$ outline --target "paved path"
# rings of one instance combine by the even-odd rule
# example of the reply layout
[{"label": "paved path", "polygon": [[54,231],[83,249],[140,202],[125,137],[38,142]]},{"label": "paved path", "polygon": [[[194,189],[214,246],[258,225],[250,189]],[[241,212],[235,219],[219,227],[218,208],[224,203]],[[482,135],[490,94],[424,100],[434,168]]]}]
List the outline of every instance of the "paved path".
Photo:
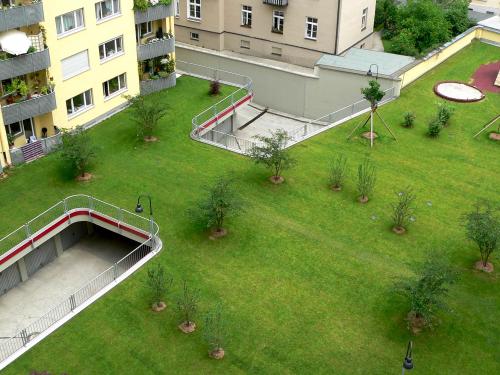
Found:
[{"label": "paved path", "polygon": [[375,51],[384,52],[384,44],[383,46],[381,31],[377,31],[379,32],[375,32],[373,36],[373,45],[371,49],[371,50]]}]

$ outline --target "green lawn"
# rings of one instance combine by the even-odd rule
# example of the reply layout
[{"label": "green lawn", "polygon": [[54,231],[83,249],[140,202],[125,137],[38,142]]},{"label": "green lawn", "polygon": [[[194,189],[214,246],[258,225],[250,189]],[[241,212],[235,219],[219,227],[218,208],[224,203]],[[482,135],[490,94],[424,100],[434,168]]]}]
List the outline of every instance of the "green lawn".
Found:
[{"label": "green lawn", "polygon": [[[286,174],[287,182],[278,188],[267,181],[268,172],[253,164],[247,158],[190,140],[191,118],[214,100],[206,95],[208,83],[189,77],[181,77],[176,88],[158,94],[172,109],[159,130],[159,143],[145,145],[136,143],[134,126],[126,110],[90,131],[100,148],[94,181],[82,185],[64,177],[56,154],[14,170],[9,178],[0,182],[1,211],[0,226],[5,234],[64,197],[76,193],[89,194],[132,210],[138,193],[151,192],[164,246],[158,259],[175,279],[175,292],[168,297],[169,309],[159,314],[151,313],[144,291],[145,268],[134,275],[9,366],[4,374],[27,374],[32,369],[72,374],[398,374],[409,336],[405,326],[406,303],[393,293],[394,280],[412,274],[414,267],[431,253],[445,254],[460,273],[460,280],[453,286],[448,300],[453,312],[443,315],[441,326],[414,339],[415,374],[500,374],[500,315],[499,270],[488,276],[471,270],[479,253],[465,238],[458,218],[480,197],[500,202],[499,145],[488,140],[486,135],[474,141],[471,136],[500,109],[500,95],[488,94],[482,103],[457,104],[451,124],[437,140],[425,136],[427,122],[434,116],[437,100],[431,89],[437,80],[468,80],[477,67],[498,57],[498,48],[476,42],[403,91],[399,99],[379,109],[398,136],[397,143],[384,136],[371,153],[365,142],[344,140],[358,119],[291,148],[298,165]],[[203,185],[232,170],[237,180],[237,188],[246,203],[246,214],[229,221],[230,236],[220,241],[211,241],[194,227],[185,212],[201,194]],[[229,336],[226,347],[227,357],[220,363],[209,359],[201,330],[188,337],[177,329],[179,319],[174,306],[183,279],[202,289],[201,309],[205,311],[219,299],[225,306]],[[411,185],[418,196],[417,221],[406,236],[398,237],[390,231],[390,206],[396,191]],[[354,178],[357,165],[368,154],[377,165],[378,178],[374,199],[364,206],[357,203]],[[329,161],[340,152],[349,158],[351,177],[344,192],[334,194],[327,186]],[[417,116],[415,129],[400,128],[403,112],[413,110]],[[492,260],[500,270],[500,257],[497,253]]]}]

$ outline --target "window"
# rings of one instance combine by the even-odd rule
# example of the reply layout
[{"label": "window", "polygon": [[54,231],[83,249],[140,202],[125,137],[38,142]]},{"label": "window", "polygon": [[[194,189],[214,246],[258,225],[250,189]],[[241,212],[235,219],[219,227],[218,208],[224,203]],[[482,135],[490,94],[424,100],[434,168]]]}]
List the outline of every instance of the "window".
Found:
[{"label": "window", "polygon": [[241,48],[246,49],[250,49],[250,41],[246,40],[241,40],[240,45]]},{"label": "window", "polygon": [[274,55],[278,56],[282,56],[282,48],[276,47],[271,47],[271,54]]},{"label": "window", "polygon": [[306,19],[306,38],[315,40],[317,39],[318,23],[318,18],[308,17]]},{"label": "window", "polygon": [[367,25],[368,13],[368,8],[364,8],[366,9],[363,9],[362,18],[362,22],[361,29],[362,31],[366,29]]},{"label": "window", "polygon": [[68,79],[90,69],[88,53],[88,50],[86,50],[61,60],[62,71],[63,79]]},{"label": "window", "polygon": [[284,23],[284,12],[282,11],[273,11],[273,22],[272,31],[278,33],[283,33]]},{"label": "window", "polygon": [[152,33],[152,22],[150,21],[143,23],[137,25],[137,32],[139,36],[139,38],[141,38],[147,35]]},{"label": "window", "polygon": [[63,36],[69,33],[75,32],[81,29],[85,26],[84,21],[83,8],[70,12],[69,12],[60,16],[56,17],[56,27],[58,36]]},{"label": "window", "polygon": [[112,16],[120,14],[120,5],[119,0],[103,0],[105,1],[100,1],[95,4],[96,17],[97,21],[100,21]]},{"label": "window", "polygon": [[191,19],[200,20],[201,18],[201,0],[187,0],[188,2],[188,18]]},{"label": "window", "polygon": [[252,25],[252,7],[250,6],[243,5],[242,8],[242,17],[241,24],[242,26],[251,27]]},{"label": "window", "polygon": [[113,96],[118,93],[126,90],[127,89],[126,82],[126,74],[124,73],[107,81],[103,83],[103,93],[105,98],[107,98]]},{"label": "window", "polygon": [[10,124],[6,124],[5,127],[7,134],[8,134],[14,137],[18,137],[19,135],[24,134],[28,138],[34,135],[33,123],[32,118],[29,118],[19,122],[15,122]]},{"label": "window", "polygon": [[180,0],[175,0],[174,5],[175,17],[180,17]]},{"label": "window", "polygon": [[92,89],[90,89],[66,101],[67,114],[70,116],[73,116],[93,106]]},{"label": "window", "polygon": [[190,39],[195,41],[199,41],[199,33],[194,32],[190,32]]},{"label": "window", "polygon": [[111,40],[99,45],[99,52],[100,60],[103,61],[110,59],[113,57],[115,57],[123,52],[123,37],[121,36],[119,37]]}]

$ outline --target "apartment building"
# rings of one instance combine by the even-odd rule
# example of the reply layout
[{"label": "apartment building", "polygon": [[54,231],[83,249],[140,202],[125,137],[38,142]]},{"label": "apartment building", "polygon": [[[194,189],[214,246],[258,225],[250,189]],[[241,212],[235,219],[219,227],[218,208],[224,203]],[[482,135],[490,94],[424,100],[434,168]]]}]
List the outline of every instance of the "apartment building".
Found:
[{"label": "apartment building", "polygon": [[12,164],[14,155],[25,151],[24,160],[36,157],[43,153],[43,141],[63,130],[80,125],[90,125],[100,121],[124,107],[127,102],[123,95],[145,94],[175,85],[174,60],[174,38],[173,5],[164,5],[156,1],[145,9],[134,11],[134,0],[10,0],[1,0],[0,20],[0,163],[4,166]]},{"label": "apartment building", "polygon": [[477,12],[489,14],[494,15],[500,15],[500,0],[472,0],[469,5],[469,9]]},{"label": "apartment building", "polygon": [[248,55],[274,59],[305,66],[312,66],[324,54],[341,54],[352,47],[371,48],[376,0],[201,0],[173,0],[175,5],[176,39],[181,42],[219,51],[226,50]]}]

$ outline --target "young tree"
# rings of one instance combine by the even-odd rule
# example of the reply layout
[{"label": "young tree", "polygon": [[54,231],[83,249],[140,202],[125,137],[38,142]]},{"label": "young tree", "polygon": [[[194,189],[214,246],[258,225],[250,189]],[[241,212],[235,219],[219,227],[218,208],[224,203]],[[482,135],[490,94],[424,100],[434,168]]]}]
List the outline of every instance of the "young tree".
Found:
[{"label": "young tree", "polygon": [[161,311],[166,308],[166,304],[163,300],[167,293],[170,289],[173,282],[173,278],[166,277],[164,266],[158,263],[154,266],[153,266],[147,270],[147,275],[146,284],[150,292],[151,297],[152,309],[157,312]]},{"label": "young tree", "polygon": [[477,203],[473,211],[464,215],[463,220],[466,231],[467,238],[475,242],[479,249],[481,257],[481,261],[476,264],[476,267],[485,271],[490,272],[493,270],[493,265],[488,261],[492,253],[497,249],[500,242],[500,220],[497,214],[498,210],[495,210],[490,202],[486,202],[482,203]]},{"label": "young tree", "polygon": [[341,153],[333,162],[331,166],[330,173],[330,183],[332,190],[337,191],[341,191],[343,187],[345,179],[347,175],[347,161],[346,157]]},{"label": "young tree", "polygon": [[182,317],[183,321],[178,327],[185,333],[191,333],[196,329],[196,325],[193,319],[196,313],[198,308],[199,296],[199,289],[193,289],[189,288],[187,283],[185,280],[183,283],[183,292],[180,298],[177,303],[178,309]]},{"label": "young tree", "polygon": [[249,155],[254,161],[257,164],[263,164],[273,171],[273,176],[270,177],[271,182],[275,184],[280,184],[285,180],[282,176],[282,171],[289,168],[295,164],[295,159],[293,159],[285,148],[291,139],[291,138],[284,129],[280,129],[272,133],[270,137],[264,136],[255,136],[255,138],[263,144],[260,145],[256,144],[250,150]]},{"label": "young tree", "polygon": [[216,238],[225,236],[228,232],[224,227],[225,220],[229,217],[234,216],[242,211],[242,205],[238,196],[236,195],[232,186],[232,179],[224,177],[219,177],[213,186],[206,188],[207,192],[207,197],[198,203],[196,210],[190,212],[194,218],[203,223],[208,228],[212,229],[212,235]]},{"label": "young tree", "polygon": [[369,86],[361,89],[361,92],[364,98],[365,99],[370,102],[371,106],[372,112],[376,110],[379,102],[382,100],[385,95],[384,91],[381,88],[381,86],[379,82],[375,80],[370,80],[369,82]]},{"label": "young tree", "polygon": [[456,274],[445,261],[431,258],[424,263],[416,276],[401,282],[397,284],[397,290],[408,299],[410,310],[408,317],[408,327],[415,335],[425,328],[433,328],[436,324],[436,315],[440,310],[447,309],[443,299],[447,296],[449,290],[448,287],[455,282]]},{"label": "young tree", "polygon": [[398,234],[402,234],[405,233],[415,210],[413,206],[416,197],[413,193],[411,188],[407,187],[406,190],[397,193],[398,201],[396,204],[392,204],[393,212],[392,216],[393,222],[393,231]]},{"label": "young tree", "polygon": [[209,89],[209,95],[214,96],[219,95],[221,90],[221,85],[219,80],[214,80],[210,82]]},{"label": "young tree", "polygon": [[365,159],[362,164],[359,165],[358,170],[358,180],[357,187],[359,195],[359,200],[362,204],[368,202],[370,196],[373,191],[375,185],[376,179],[376,173],[375,166],[371,163],[369,159]]},{"label": "young tree", "polygon": [[87,131],[81,126],[79,126],[72,130],[63,130],[62,135],[62,142],[60,146],[61,156],[69,165],[79,180],[87,180],[91,178],[91,174],[88,171],[92,161],[96,155],[96,149]]},{"label": "young tree", "polygon": [[207,343],[209,347],[209,354],[211,358],[217,359],[221,359],[225,356],[225,352],[223,348],[226,331],[225,323],[223,317],[222,305],[218,303],[213,310],[209,311],[205,317],[205,332],[204,336]]},{"label": "young tree", "polygon": [[146,98],[140,95],[134,97],[130,96],[125,96],[129,103],[133,119],[137,125],[137,136],[147,142],[157,141],[157,138],[153,136],[155,130],[160,120],[167,114],[168,110],[165,104],[157,101],[150,97]]}]

